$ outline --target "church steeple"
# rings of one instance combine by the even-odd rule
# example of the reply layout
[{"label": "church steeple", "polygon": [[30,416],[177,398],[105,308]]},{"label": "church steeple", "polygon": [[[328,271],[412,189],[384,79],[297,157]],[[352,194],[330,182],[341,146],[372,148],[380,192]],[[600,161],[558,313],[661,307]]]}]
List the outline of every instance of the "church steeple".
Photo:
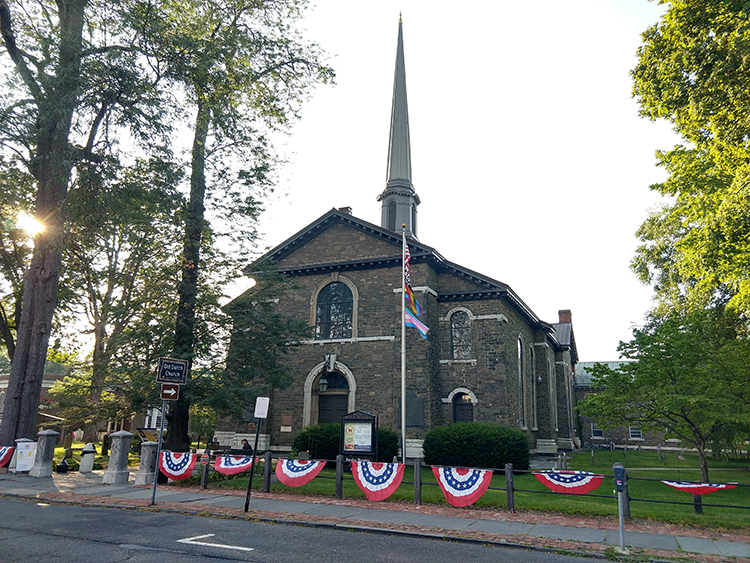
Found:
[{"label": "church steeple", "polygon": [[401,18],[399,18],[398,38],[394,82],[388,153],[386,188],[377,198],[381,203],[381,227],[400,233],[402,224],[406,224],[406,234],[416,238],[417,234],[417,206],[420,202],[412,183],[410,144],[406,87],[402,25]]}]

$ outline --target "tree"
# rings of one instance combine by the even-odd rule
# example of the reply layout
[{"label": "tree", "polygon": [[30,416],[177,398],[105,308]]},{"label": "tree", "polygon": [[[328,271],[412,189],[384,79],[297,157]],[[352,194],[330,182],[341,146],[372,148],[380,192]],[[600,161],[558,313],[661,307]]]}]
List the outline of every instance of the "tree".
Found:
[{"label": "tree", "polygon": [[[176,189],[182,174],[173,163],[151,158],[124,168],[113,162],[84,169],[70,191],[68,198],[69,215],[74,218],[64,257],[70,273],[63,277],[62,285],[68,294],[63,307],[71,311],[73,317],[87,322],[93,337],[93,350],[85,377],[76,371],[76,385],[58,388],[56,394],[60,402],[85,414],[84,441],[95,441],[98,421],[111,419],[113,411],[128,419],[132,414],[122,393],[103,393],[106,388],[120,387],[110,367],[113,358],[119,354],[125,333],[142,316],[147,304],[164,303],[176,297],[167,290],[177,269],[182,199]],[[159,322],[171,324],[172,309],[164,305],[161,312],[149,310]],[[128,364],[123,357],[119,363]],[[74,392],[66,395],[66,389]]]},{"label": "tree", "polygon": [[635,361],[622,364],[617,370],[602,364],[593,367],[592,382],[599,390],[588,395],[577,407],[580,414],[593,418],[603,428],[629,424],[647,430],[667,431],[668,436],[676,437],[697,450],[700,460],[701,480],[708,482],[707,454],[710,449],[715,453],[723,446],[747,435],[750,418],[750,369],[746,360],[750,351],[746,325],[738,315],[719,309],[712,309],[672,315],[665,318],[651,317],[643,328],[634,330],[634,340],[620,344],[619,351],[624,358]]},{"label": "tree", "polygon": [[7,76],[10,86],[0,102],[0,130],[2,144],[22,159],[36,183],[34,198],[36,218],[46,227],[34,237],[34,249],[24,282],[23,303],[0,434],[0,444],[12,444],[15,438],[33,438],[45,362],[57,297],[65,240],[66,198],[74,168],[82,163],[100,161],[110,144],[109,129],[126,124],[137,133],[157,130],[161,115],[153,110],[151,91],[156,80],[153,67],[145,67],[133,46],[134,31],[121,27],[131,7],[127,2],[115,3],[92,0],[59,0],[54,4],[39,1],[24,3],[0,0],[0,34],[13,72]]},{"label": "tree", "polygon": [[32,203],[30,196],[33,179],[30,175],[11,163],[6,161],[0,157],[0,220],[2,224],[0,231],[0,335],[8,358],[12,361],[15,350],[16,334],[21,315],[23,288],[23,279],[32,251],[30,242],[33,235],[24,229],[23,219],[31,217]]},{"label": "tree", "polygon": [[[157,6],[142,3],[141,8],[149,11],[147,34],[151,43],[148,48],[153,57],[161,61],[169,78],[182,87],[194,111],[194,118],[189,201],[185,216],[185,229],[173,356],[195,362],[195,316],[199,276],[202,268],[201,249],[203,238],[212,232],[204,214],[212,192],[219,212],[223,211],[234,232],[234,254],[254,240],[254,228],[247,232],[238,226],[254,222],[262,208],[256,191],[271,187],[269,173],[273,163],[263,128],[285,127],[297,114],[299,105],[312,85],[330,79],[332,72],[318,61],[320,55],[316,47],[300,40],[293,26],[300,17],[305,2],[294,0],[260,3],[250,0],[215,1],[195,0]],[[189,412],[194,386],[190,381],[170,412],[167,444],[189,444],[188,428]],[[246,239],[239,242],[237,233]]]},{"label": "tree", "polygon": [[634,93],[640,105],[641,114],[651,119],[668,119],[685,141],[685,145],[657,154],[660,163],[671,175],[666,182],[654,185],[653,189],[670,198],[670,202],[651,214],[638,231],[641,242],[632,266],[644,283],[654,283],[663,311],[674,308],[687,310],[724,304],[750,313],[750,172],[750,4],[738,0],[717,2],[712,0],[665,0],[668,7],[661,21],[643,34],[644,44],[638,51],[638,64],[633,71]]}]

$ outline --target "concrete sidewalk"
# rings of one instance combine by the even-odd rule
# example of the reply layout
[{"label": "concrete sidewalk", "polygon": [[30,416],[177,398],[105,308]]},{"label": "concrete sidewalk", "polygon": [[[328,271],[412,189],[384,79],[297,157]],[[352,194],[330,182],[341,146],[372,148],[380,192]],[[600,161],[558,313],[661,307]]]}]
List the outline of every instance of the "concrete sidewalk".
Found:
[{"label": "concrete sidewalk", "polygon": [[[252,492],[249,513],[244,513],[245,492],[190,488],[160,484],[156,496],[155,508],[204,515],[209,514],[266,521],[345,528],[471,541],[494,542],[509,545],[602,555],[619,547],[619,528],[617,519],[578,517],[526,511],[511,513],[436,505],[415,506],[407,503],[376,503],[363,500],[310,497],[288,494]],[[711,562],[733,561],[750,563],[750,535],[657,524],[634,523],[626,524],[625,541],[632,555],[652,559],[675,559]],[[133,507],[149,506],[153,487],[134,487],[132,477],[128,485],[103,485],[101,471],[85,474],[73,472],[44,478],[12,473],[0,474],[0,496],[104,506]]]}]

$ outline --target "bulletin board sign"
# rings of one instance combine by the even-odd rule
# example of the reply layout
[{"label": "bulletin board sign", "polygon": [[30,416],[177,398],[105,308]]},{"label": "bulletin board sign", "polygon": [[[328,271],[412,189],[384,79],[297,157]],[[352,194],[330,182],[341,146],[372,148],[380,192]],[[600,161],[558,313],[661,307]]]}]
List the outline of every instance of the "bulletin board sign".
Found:
[{"label": "bulletin board sign", "polygon": [[377,416],[361,411],[356,411],[341,416],[341,454],[350,456],[354,455],[371,456],[377,456]]}]

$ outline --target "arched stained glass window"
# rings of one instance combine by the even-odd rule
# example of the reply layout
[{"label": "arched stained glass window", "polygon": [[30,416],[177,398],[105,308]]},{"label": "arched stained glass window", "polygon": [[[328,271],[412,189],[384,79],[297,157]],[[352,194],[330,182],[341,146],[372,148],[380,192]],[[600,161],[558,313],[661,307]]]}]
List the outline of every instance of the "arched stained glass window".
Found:
[{"label": "arched stained glass window", "polygon": [[316,340],[344,339],[352,337],[353,315],[353,294],[347,285],[341,282],[333,282],[324,287],[318,294],[316,309],[316,332],[315,336]]},{"label": "arched stained glass window", "polygon": [[469,315],[463,311],[457,311],[451,315],[451,339],[452,359],[457,360],[471,359],[471,328]]}]

